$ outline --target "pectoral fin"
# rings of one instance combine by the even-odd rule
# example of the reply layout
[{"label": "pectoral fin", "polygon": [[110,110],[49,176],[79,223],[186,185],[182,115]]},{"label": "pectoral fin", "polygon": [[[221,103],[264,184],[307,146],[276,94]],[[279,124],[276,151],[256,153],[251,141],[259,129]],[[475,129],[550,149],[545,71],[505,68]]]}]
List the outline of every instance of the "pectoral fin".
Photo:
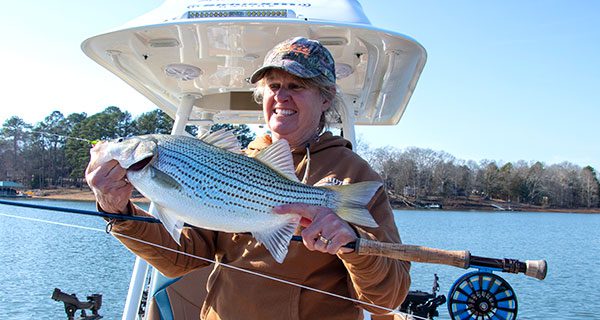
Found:
[{"label": "pectoral fin", "polygon": [[158,204],[153,201],[150,205],[150,213],[161,221],[164,227],[169,233],[177,244],[180,245],[181,232],[184,226],[184,222],[178,218],[176,214],[165,207]]},{"label": "pectoral fin", "polygon": [[180,183],[172,177],[153,167],[151,167],[150,170],[150,178],[156,182],[160,187],[168,189],[172,189],[181,190],[182,187]]}]

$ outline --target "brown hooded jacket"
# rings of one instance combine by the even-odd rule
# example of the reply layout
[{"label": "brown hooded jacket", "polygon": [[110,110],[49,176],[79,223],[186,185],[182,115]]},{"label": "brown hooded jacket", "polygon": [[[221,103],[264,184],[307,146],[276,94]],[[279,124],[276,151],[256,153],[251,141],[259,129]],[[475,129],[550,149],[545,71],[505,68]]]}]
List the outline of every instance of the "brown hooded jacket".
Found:
[{"label": "brown hooded jacket", "polygon": [[[195,255],[217,260],[222,263],[306,286],[390,308],[397,308],[407,295],[410,286],[409,263],[382,257],[360,256],[354,253],[331,255],[307,250],[301,242],[291,242],[284,262],[280,264],[274,260],[264,246],[258,244],[251,235],[219,232],[195,228],[183,228],[180,248],[161,225],[130,221],[120,221],[114,224],[112,231]],[[349,301],[233,269],[216,264],[207,284],[209,292],[202,309],[201,319],[362,319],[362,307],[374,313],[386,313],[381,309],[357,304]],[[346,184],[364,181],[381,181],[380,177],[371,169],[367,163],[352,151],[350,143],[344,139],[326,132],[314,143],[308,147],[308,157],[306,150],[293,150],[293,157],[297,176],[310,185],[337,184]],[[181,276],[197,268],[208,266],[210,263],[188,256],[147,245],[127,238],[116,236],[124,245],[169,277]],[[401,242],[385,190],[381,187],[369,204],[369,210],[378,224],[377,228],[355,227],[360,237],[387,242]],[[246,153],[252,157],[272,143],[269,136],[263,136],[252,142]],[[148,215],[134,205],[129,205],[133,215]]]}]

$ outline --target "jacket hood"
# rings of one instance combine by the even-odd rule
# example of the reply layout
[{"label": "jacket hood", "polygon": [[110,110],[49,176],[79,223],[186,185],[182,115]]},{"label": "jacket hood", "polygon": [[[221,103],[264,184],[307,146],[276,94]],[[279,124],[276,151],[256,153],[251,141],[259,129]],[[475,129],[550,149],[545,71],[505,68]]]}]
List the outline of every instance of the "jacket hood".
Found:
[{"label": "jacket hood", "polygon": [[[334,136],[331,132],[327,131],[322,134],[316,142],[310,144],[309,149],[310,153],[316,153],[322,150],[334,147],[345,147],[352,150],[352,146],[351,142],[339,136]],[[264,135],[257,138],[248,145],[248,152],[254,154],[262,150],[272,144],[272,137],[269,135]],[[306,154],[306,149],[304,148],[291,151],[295,154]]]}]

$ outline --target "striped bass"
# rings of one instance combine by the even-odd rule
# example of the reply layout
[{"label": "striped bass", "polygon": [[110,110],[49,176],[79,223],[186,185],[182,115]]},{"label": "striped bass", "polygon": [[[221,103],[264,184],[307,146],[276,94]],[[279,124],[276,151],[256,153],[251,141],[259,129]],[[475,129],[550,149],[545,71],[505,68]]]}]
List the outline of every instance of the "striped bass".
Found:
[{"label": "striped bass", "polygon": [[127,179],[139,192],[152,201],[153,214],[157,217],[178,244],[185,223],[206,229],[228,232],[250,232],[257,241],[265,246],[277,262],[282,263],[287,254],[289,242],[299,224],[300,216],[296,214],[272,214],[272,208],[283,204],[298,203],[328,207],[343,219],[354,224],[376,228],[376,223],[365,206],[381,186],[380,182],[373,181],[341,186],[314,187],[301,183],[296,176],[290,147],[285,140],[279,140],[262,151],[254,159],[242,154],[236,138],[230,131],[220,130],[199,139],[187,136],[163,135],[145,135],[99,142],[91,151],[101,164],[114,158],[127,172]]}]

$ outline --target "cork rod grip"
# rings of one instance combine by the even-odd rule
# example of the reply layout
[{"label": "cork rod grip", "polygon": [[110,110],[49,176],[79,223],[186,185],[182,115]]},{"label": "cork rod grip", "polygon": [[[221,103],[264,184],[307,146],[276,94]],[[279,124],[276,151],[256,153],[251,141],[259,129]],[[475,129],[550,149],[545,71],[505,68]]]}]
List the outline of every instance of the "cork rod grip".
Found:
[{"label": "cork rod grip", "polygon": [[400,260],[418,262],[440,264],[458,267],[465,269],[469,268],[470,262],[470,251],[452,251],[426,247],[413,245],[409,245],[394,243],[384,243],[372,240],[364,239],[357,239],[356,251],[360,255],[374,255],[383,256]]}]

